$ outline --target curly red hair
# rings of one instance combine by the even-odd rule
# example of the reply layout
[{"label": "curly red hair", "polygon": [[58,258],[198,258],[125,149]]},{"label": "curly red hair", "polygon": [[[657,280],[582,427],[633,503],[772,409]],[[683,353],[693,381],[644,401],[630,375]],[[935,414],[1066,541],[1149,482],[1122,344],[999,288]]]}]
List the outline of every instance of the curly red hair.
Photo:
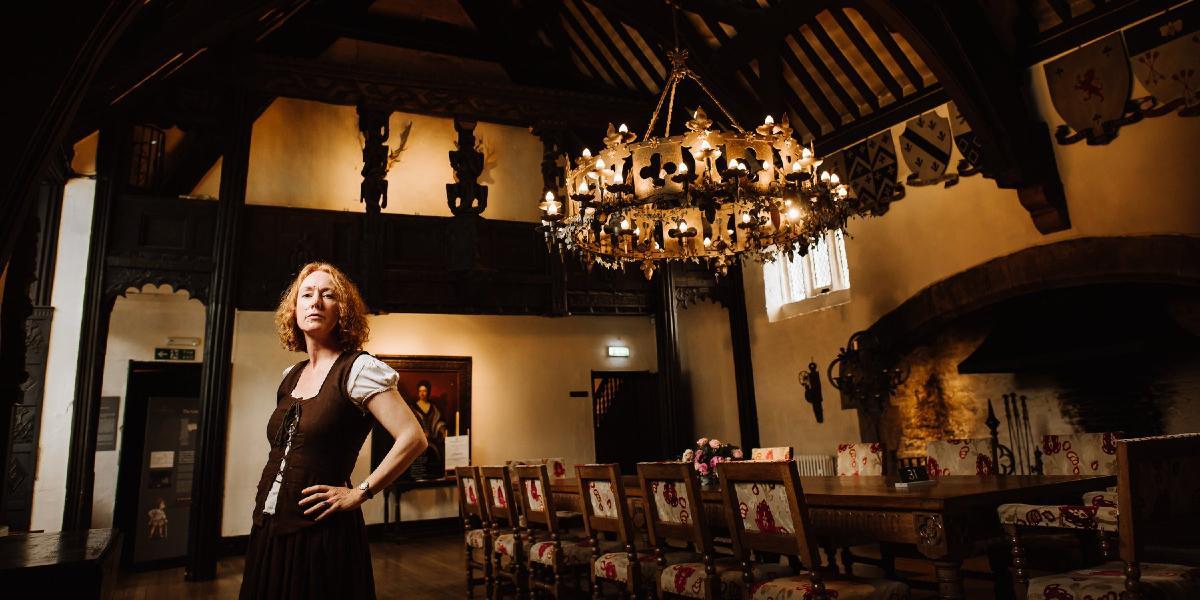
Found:
[{"label": "curly red hair", "polygon": [[338,303],[337,324],[334,331],[342,351],[350,351],[360,349],[369,337],[366,306],[355,284],[339,269],[331,264],[320,262],[312,262],[304,266],[282,296],[275,313],[275,324],[282,344],[288,351],[307,352],[305,338],[296,321],[296,305],[300,284],[313,272],[322,271],[328,274],[332,280],[333,293]]}]

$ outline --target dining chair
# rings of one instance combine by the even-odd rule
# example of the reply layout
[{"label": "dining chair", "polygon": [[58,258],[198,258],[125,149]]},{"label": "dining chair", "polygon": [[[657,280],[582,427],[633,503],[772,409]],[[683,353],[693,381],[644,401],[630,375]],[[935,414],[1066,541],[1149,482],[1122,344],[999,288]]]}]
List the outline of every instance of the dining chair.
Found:
[{"label": "dining chair", "polygon": [[592,546],[587,542],[571,535],[562,528],[554,499],[549,472],[546,464],[515,465],[518,493],[526,521],[525,533],[533,538],[527,552],[528,584],[530,590],[549,593],[557,598],[570,590],[568,583],[572,584],[576,590],[582,590],[592,555]]},{"label": "dining chair", "polygon": [[1012,547],[1012,576],[1018,598],[1119,598],[1123,600],[1200,598],[1200,521],[1196,517],[1196,508],[1200,503],[1200,454],[1200,433],[1116,440],[1119,514],[1114,506],[1119,544],[1119,560],[1108,560],[1100,565],[1031,578],[1022,537],[1026,528],[1053,526],[1080,529],[1113,528],[1089,512],[1052,515],[1054,525],[1046,525],[1051,519],[1029,513],[1022,520],[1004,525]]},{"label": "dining chair", "polygon": [[[735,556],[742,563],[743,597],[758,600],[785,598],[810,598],[814,600],[899,600],[909,598],[909,587],[902,582],[884,580],[870,580],[836,576],[821,566],[797,468],[793,462],[775,463],[730,462],[718,464],[718,477],[726,518],[730,525]],[[756,579],[750,552],[764,552],[781,554],[791,558],[792,575],[768,579]],[[806,570],[800,570],[801,563]]]},{"label": "dining chair", "polygon": [[792,460],[794,452],[792,446],[783,446],[779,447],[774,447],[752,448],[750,460],[755,461],[767,461]]},{"label": "dining chair", "polygon": [[1043,435],[1041,445],[1042,473],[1046,475],[1112,475],[1117,473],[1117,444],[1120,434],[1111,432],[1103,433],[1080,433],[1061,435]]},{"label": "dining chair", "polygon": [[490,558],[492,546],[491,528],[485,503],[480,499],[480,488],[477,467],[460,467],[456,469],[460,514],[463,519],[465,535],[465,556],[467,597],[473,597],[475,585],[484,584],[486,596],[491,597],[494,583]]},{"label": "dining chair", "polygon": [[[658,570],[654,553],[637,550],[637,533],[634,528],[619,466],[615,464],[576,465],[584,527],[593,549],[591,572],[593,598],[601,598],[605,583],[615,584],[622,595],[638,597],[648,594],[652,595]],[[603,536],[614,536],[615,544],[605,548]]]},{"label": "dining chair", "polygon": [[[691,464],[676,462],[638,463],[638,475],[646,516],[646,527],[660,573],[656,585],[660,598],[699,598],[709,600],[717,598],[736,598],[742,595],[742,574],[739,562],[731,556],[717,551],[710,521],[714,517],[722,530],[727,530],[722,514],[708,515],[702,500],[699,478]],[[786,574],[782,565],[756,564],[761,579],[767,578],[769,570],[775,568],[774,576]],[[686,543],[693,552],[670,545],[670,541]]]},{"label": "dining chair", "polygon": [[526,586],[525,559],[529,544],[519,525],[519,513],[512,489],[511,475],[508,466],[479,466],[478,471],[479,480],[482,484],[484,504],[490,517],[491,525],[492,552],[490,556],[495,584],[491,593],[498,595],[502,593],[509,583],[519,596],[524,593]]},{"label": "dining chair", "polygon": [[950,439],[929,441],[926,446],[927,464],[930,477],[935,478],[951,475],[973,475],[988,476],[996,474],[993,456],[993,447],[990,439]]},{"label": "dining chair", "polygon": [[837,444],[837,476],[841,477],[852,476],[878,476],[884,474],[884,461],[885,451],[882,445],[878,443],[857,443],[850,442]]}]

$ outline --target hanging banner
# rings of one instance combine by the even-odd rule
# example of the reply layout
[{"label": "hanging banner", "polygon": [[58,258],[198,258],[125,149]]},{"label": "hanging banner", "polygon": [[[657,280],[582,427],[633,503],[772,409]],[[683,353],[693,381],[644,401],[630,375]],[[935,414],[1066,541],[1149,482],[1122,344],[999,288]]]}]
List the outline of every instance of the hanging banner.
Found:
[{"label": "hanging banner", "polygon": [[1146,111],[1147,116],[1158,116],[1170,113],[1178,109],[1181,116],[1195,116],[1200,114],[1200,5],[1193,2],[1153,18],[1124,31],[1124,37],[1134,75],[1153,96],[1154,107]]},{"label": "hanging banner", "polygon": [[898,180],[898,168],[894,141],[890,131],[885,131],[834,154],[827,162],[827,170],[833,173],[837,173],[844,183],[849,186],[851,193],[876,216],[886,213],[890,203],[905,197],[905,188]]},{"label": "hanging banner", "polygon": [[946,174],[953,146],[949,120],[939,115],[934,111],[930,111],[907,121],[904,131],[900,134],[900,149],[905,162],[911,172],[906,181],[907,185],[920,186],[933,185],[944,181],[947,188],[957,183],[958,177],[954,174]]},{"label": "hanging banner", "polygon": [[955,143],[962,157],[957,164],[957,172],[960,177],[966,177],[979,173],[982,165],[983,149],[982,145],[973,131],[969,123],[958,110],[956,105],[953,101],[949,103],[950,125]]},{"label": "hanging banner", "polygon": [[1116,137],[1119,127],[1140,119],[1140,114],[1126,117],[1132,79],[1121,33],[1114,33],[1045,64],[1044,69],[1053,106],[1067,124],[1058,128],[1055,134],[1056,140],[1063,145],[1075,143],[1085,139],[1089,145],[1106,144]]}]

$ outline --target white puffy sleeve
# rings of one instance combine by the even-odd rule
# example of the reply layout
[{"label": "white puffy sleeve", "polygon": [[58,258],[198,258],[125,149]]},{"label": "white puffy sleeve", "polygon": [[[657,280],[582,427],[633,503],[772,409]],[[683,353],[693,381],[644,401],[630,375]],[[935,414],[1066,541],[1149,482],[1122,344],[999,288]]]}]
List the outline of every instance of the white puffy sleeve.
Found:
[{"label": "white puffy sleeve", "polygon": [[356,358],[351,368],[347,382],[347,391],[350,398],[361,411],[366,412],[365,406],[369,399],[382,392],[397,389],[398,375],[391,367],[373,356],[365,353]]}]

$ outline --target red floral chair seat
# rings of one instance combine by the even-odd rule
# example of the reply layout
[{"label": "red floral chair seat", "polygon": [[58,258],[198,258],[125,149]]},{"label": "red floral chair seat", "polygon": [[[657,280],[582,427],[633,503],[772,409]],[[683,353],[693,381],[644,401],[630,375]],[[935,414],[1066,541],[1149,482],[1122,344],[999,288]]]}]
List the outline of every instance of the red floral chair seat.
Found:
[{"label": "red floral chair seat", "polygon": [[1068,529],[1098,530],[1116,532],[1118,515],[1116,506],[1078,505],[1040,505],[1014,503],[1001,505],[997,510],[1001,524]]},{"label": "red floral chair seat", "polygon": [[[596,577],[623,584],[627,584],[630,579],[630,562],[628,553],[621,551],[605,553],[593,562],[593,573]],[[647,587],[651,586],[658,576],[659,570],[654,554],[650,552],[641,552],[638,556],[638,567],[641,572],[641,580]],[[680,552],[665,554],[666,562],[670,565],[694,561],[700,559],[696,554],[689,552]]]},{"label": "red floral chair seat", "polygon": [[[593,548],[587,540],[568,539],[561,541],[562,553],[562,564],[567,565],[587,565],[593,558]],[[553,567],[556,551],[554,541],[538,541],[531,544],[527,554],[530,564],[540,564]],[[615,549],[619,547],[618,543],[605,541],[600,543],[602,552]]]},{"label": "red floral chair seat", "polygon": [[[910,596],[909,587],[900,582],[884,580],[833,580],[825,582],[828,598],[839,600],[907,600]],[[753,600],[814,600],[818,597],[808,576],[803,574],[792,576],[782,577],[752,584],[750,597]]]},{"label": "red floral chair seat", "polygon": [[466,532],[465,537],[465,542],[468,547],[481,549],[485,547],[485,531],[482,529],[473,529]]},{"label": "red floral chair seat", "polygon": [[[516,539],[513,533],[506,533],[496,537],[493,542],[493,552],[496,557],[501,568],[507,568],[512,565],[513,560],[516,555],[515,549]],[[533,542],[529,538],[522,537],[523,549],[527,557]]]},{"label": "red floral chair seat", "polygon": [[[666,566],[659,578],[659,591],[687,598],[704,598],[704,587],[708,579],[703,563],[695,562],[686,562]],[[723,600],[740,600],[743,596],[744,583],[740,564],[734,558],[730,557],[713,562],[719,583],[714,596]],[[755,581],[763,581],[793,574],[789,566],[778,564],[755,564],[752,569]]]},{"label": "red floral chair seat", "polygon": [[1109,507],[1117,507],[1118,495],[1114,489],[1109,491],[1098,491],[1088,492],[1083,495],[1083,504],[1086,506]]},{"label": "red floral chair seat", "polygon": [[[1034,578],[1029,581],[1028,598],[1052,600],[1105,600],[1125,597],[1125,585],[1124,562],[1112,561],[1096,567]],[[1141,563],[1141,581],[1144,597],[1160,600],[1179,600],[1200,598],[1200,568],[1160,563]]]}]

